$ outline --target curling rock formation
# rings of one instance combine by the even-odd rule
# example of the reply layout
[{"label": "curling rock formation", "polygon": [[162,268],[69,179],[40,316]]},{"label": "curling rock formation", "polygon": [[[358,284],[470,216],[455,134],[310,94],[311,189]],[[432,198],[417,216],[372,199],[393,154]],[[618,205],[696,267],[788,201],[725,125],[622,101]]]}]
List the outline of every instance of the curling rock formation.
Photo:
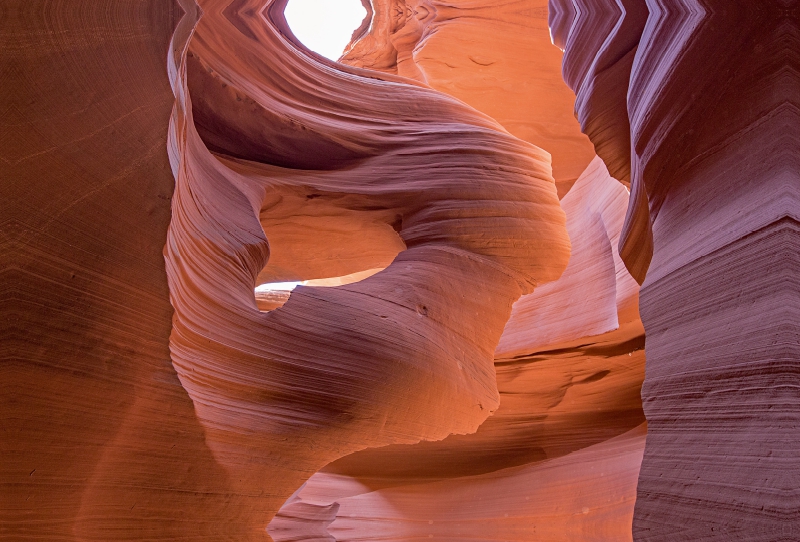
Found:
[{"label": "curling rock formation", "polygon": [[577,93],[576,113],[611,170],[630,171],[632,197],[619,250],[641,287],[641,315],[647,334],[647,371],[642,393],[648,424],[647,444],[640,476],[633,528],[635,540],[796,540],[800,502],[800,404],[797,393],[798,336],[800,213],[800,4],[794,0],[741,1],[721,0],[641,1],[551,0],[551,27],[557,43],[566,48],[564,74]]},{"label": "curling rock formation", "polygon": [[377,538],[395,540],[429,536],[473,540],[571,540],[629,540],[638,471],[644,446],[644,419],[639,395],[644,372],[644,336],[637,310],[638,286],[626,271],[616,249],[628,202],[628,191],[608,173],[602,161],[596,158],[562,201],[572,245],[571,261],[561,278],[518,300],[494,356],[501,407],[472,435],[452,436],[440,442],[399,445],[362,451],[334,462],[310,479],[283,507],[268,528],[275,541],[323,539],[340,541]]},{"label": "curling rock formation", "polygon": [[459,0],[448,2],[432,0],[373,0],[374,15],[368,32],[350,45],[340,61],[347,64],[413,78],[454,97],[491,116],[512,134],[544,149],[552,155],[553,175],[562,198],[595,155],[592,145],[581,132],[573,116],[572,105],[574,97],[561,78],[561,52],[552,45],[547,24],[547,0],[508,0],[488,2],[484,0]]},{"label": "curling rock formation", "polygon": [[528,542],[537,540],[602,542],[631,540],[630,523],[633,511],[637,476],[644,446],[645,431],[642,425],[624,434],[555,459],[512,467],[477,476],[424,482],[378,489],[323,473],[312,478],[313,487],[301,493],[304,499],[326,501],[331,497],[323,492],[327,485],[359,492],[354,495],[339,495],[335,504],[325,506],[298,502],[281,512],[269,527],[275,542],[306,541],[346,542],[360,540],[396,540],[429,539],[455,541],[486,542],[497,540]]},{"label": "curling rock formation", "polygon": [[[554,316],[546,334],[519,335],[545,320],[520,303],[492,366],[493,352],[516,297],[562,272],[570,253],[545,154],[509,134],[551,151],[562,197],[593,155],[569,111],[569,89],[556,77],[560,54],[548,45],[543,1],[482,8],[464,3],[458,9],[481,17],[443,16],[437,31],[415,45],[426,80],[332,64],[296,46],[280,19],[281,4],[185,2],[182,10],[160,0],[14,1],[4,3],[2,62],[11,93],[0,155],[11,182],[2,183],[2,294],[0,386],[0,533],[10,540],[264,540],[264,527],[275,509],[318,467],[357,448],[471,431],[496,407],[495,414],[472,440],[459,436],[405,447],[402,454],[432,451],[422,474],[385,468],[394,446],[381,448],[367,466],[384,475],[372,488],[411,487],[422,503],[444,502],[475,479],[496,504],[480,516],[491,528],[477,534],[510,533],[524,523],[569,534],[591,531],[624,536],[643,437],[638,395],[642,364],[641,333],[624,312],[633,300],[614,252],[625,191],[594,165],[563,204],[574,245],[562,287],[567,301],[583,275],[592,286],[586,315]],[[324,472],[335,481],[327,507],[307,502],[303,524],[342,532],[346,497],[364,494],[351,488],[366,477]],[[287,300],[274,296],[253,296],[253,286],[261,282],[348,277],[389,267],[375,276],[343,288],[298,290],[284,307],[263,315]],[[404,534],[422,505],[411,503],[389,529]],[[563,294],[539,287],[532,295],[543,303]],[[344,474],[361,454],[330,464]],[[480,43],[481,53],[458,57],[469,42]],[[457,524],[461,516],[438,508],[437,517]],[[165,128],[175,101],[168,158]],[[437,54],[459,68],[434,69]],[[374,501],[363,510],[365,520],[383,509]],[[171,220],[168,250],[169,290],[163,252]],[[443,461],[452,461],[452,470],[431,476]],[[173,32],[168,77],[163,60]],[[538,494],[521,492],[534,481],[541,484]],[[458,101],[497,116],[499,124]],[[478,89],[464,86],[483,73]],[[501,500],[504,490],[520,502]]]},{"label": "curling rock formation", "polygon": [[[366,447],[441,439],[452,433],[472,433],[499,405],[492,356],[514,301],[540,283],[558,278],[568,262],[569,244],[546,153],[514,137],[487,116],[444,94],[393,76],[365,78],[363,70],[342,68],[300,51],[271,21],[272,6],[256,1],[203,0],[187,17],[194,24],[175,36],[169,69],[176,100],[169,136],[170,157],[176,181],[165,258],[174,316],[169,350],[180,381],[192,401],[210,453],[228,475],[234,492],[257,496],[259,505],[233,521],[243,539],[261,537],[273,513],[309,476],[334,459]],[[362,271],[388,265],[383,271],[354,284],[326,288],[298,287],[280,309],[259,312],[252,289],[265,275],[274,280],[307,279]],[[275,226],[302,214],[303,233],[286,236]],[[283,256],[277,269],[267,265],[272,249]]]},{"label": "curling rock formation", "polygon": [[[0,366],[0,536],[12,540],[265,540],[268,518],[311,473],[338,456],[369,445],[412,441],[474,430],[497,405],[493,352],[515,300],[541,282],[557,278],[567,265],[569,245],[546,153],[514,137],[482,113],[411,80],[333,65],[306,54],[281,35],[260,2],[185,2],[182,11],[162,1],[100,0],[68,2],[14,1],[3,4],[3,68],[12,83],[6,109],[14,137],[3,131],[2,163],[13,182],[1,183],[3,262],[2,362]],[[340,288],[299,288],[284,307],[261,314],[252,287],[264,280],[301,280],[346,275],[389,266],[369,279]],[[310,226],[302,236],[285,225],[291,219]],[[166,134],[175,101],[167,158]],[[309,244],[302,252],[292,234]],[[169,76],[163,67],[169,46]]]}]

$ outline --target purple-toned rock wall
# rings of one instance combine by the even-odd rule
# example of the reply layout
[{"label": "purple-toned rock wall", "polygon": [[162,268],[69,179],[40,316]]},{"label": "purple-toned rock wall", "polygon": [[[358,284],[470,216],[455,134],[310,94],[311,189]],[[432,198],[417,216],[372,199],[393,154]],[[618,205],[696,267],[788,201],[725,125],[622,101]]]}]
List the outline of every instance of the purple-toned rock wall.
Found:
[{"label": "purple-toned rock wall", "polygon": [[[551,0],[551,26],[558,43],[566,47],[564,75],[578,94],[575,110],[602,157],[612,164],[629,160],[632,196],[619,251],[634,276],[642,283],[640,309],[647,336],[646,375],[642,393],[649,434],[639,480],[633,528],[634,540],[796,540],[800,533],[800,339],[798,330],[800,213],[800,3],[789,0],[757,2],[721,0],[624,2],[635,9],[624,11],[608,2]],[[628,77],[606,78],[598,66],[618,43],[638,44]],[[603,154],[609,140],[619,141],[618,152]],[[630,121],[627,129],[618,122],[624,112]],[[644,27],[638,21],[643,8],[648,12]],[[622,58],[611,68],[622,72]],[[628,139],[631,153],[621,152]]]}]

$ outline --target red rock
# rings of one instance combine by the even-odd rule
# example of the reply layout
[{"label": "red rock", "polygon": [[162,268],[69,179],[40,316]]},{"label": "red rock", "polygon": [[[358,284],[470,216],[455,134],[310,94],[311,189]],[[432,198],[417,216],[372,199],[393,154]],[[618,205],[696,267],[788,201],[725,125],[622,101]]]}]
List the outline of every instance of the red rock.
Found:
[{"label": "red rock", "polygon": [[[295,502],[284,507],[268,529],[276,542],[292,540],[326,540],[347,541],[368,539],[399,540],[430,538],[445,540],[504,540],[525,541],[542,539],[555,540],[631,540],[630,522],[636,494],[630,490],[635,486],[644,446],[645,430],[643,425],[617,437],[558,458],[499,470],[482,475],[424,483],[410,484],[375,490],[363,485],[360,492],[340,494],[336,504],[325,504],[330,497],[310,489],[311,485],[320,486],[329,475],[319,474],[314,476]],[[336,480],[335,487],[342,487],[341,480]]]},{"label": "red rock", "polygon": [[[519,299],[494,356],[501,407],[471,435],[451,436],[439,442],[392,446],[362,451],[334,462],[313,477],[280,512],[269,528],[276,540],[288,540],[326,531],[340,541],[381,536],[402,539],[421,535],[414,526],[433,520],[436,536],[456,539],[481,529],[473,523],[462,524],[449,514],[464,507],[463,498],[476,492],[471,488],[481,479],[479,494],[488,500],[501,499],[511,485],[528,488],[552,464],[572,465],[643,422],[640,395],[644,364],[644,336],[637,312],[638,286],[627,273],[615,249],[628,201],[627,189],[609,176],[601,160],[595,160],[561,202],[567,216],[567,227],[573,242],[573,254],[563,277]],[[553,503],[571,496],[580,484],[585,506],[597,511],[618,497],[627,503],[604,516],[597,524],[594,519],[573,520],[567,507],[554,514],[524,502],[519,509],[507,504],[477,513],[473,504],[468,509],[488,531],[476,539],[526,539],[544,531],[554,539],[567,539],[579,530],[584,536],[615,537],[630,532],[638,462],[613,455],[603,460],[628,473],[611,488],[591,490],[587,481],[577,482],[565,473],[561,490],[542,490]],[[300,521],[297,516],[312,505],[331,510],[339,504],[335,522],[326,514],[330,529],[323,531],[318,520]],[[393,512],[387,516],[385,495],[412,490],[399,509],[391,498]],[[642,438],[634,445],[640,457],[644,443]],[[515,512],[522,516],[506,521],[504,514]],[[438,487],[449,487],[448,492],[440,493]]]},{"label": "red rock", "polygon": [[[796,283],[800,198],[796,150],[799,137],[800,20],[796,1],[723,1],[639,2],[635,12],[648,9],[647,24],[642,28],[619,18],[612,30],[593,1],[568,2],[552,0],[554,33],[567,46],[564,73],[581,73],[601,56],[596,47],[584,47],[587,35],[605,43],[638,43],[630,77],[607,80],[597,74],[570,82],[579,94],[575,107],[595,145],[618,149],[603,156],[608,164],[625,162],[625,143],[630,140],[631,201],[619,251],[641,287],[641,315],[647,334],[647,374],[641,394],[649,426],[633,526],[634,540],[789,540],[797,537],[798,409],[796,390],[797,334],[792,329],[798,297]],[[626,95],[628,126],[591,104],[610,103],[620,112]]]},{"label": "red rock", "polygon": [[[170,347],[173,364],[202,424],[209,451],[230,477],[232,492],[259,496],[261,504],[236,521],[256,533],[306,478],[334,459],[365,447],[440,439],[452,433],[472,433],[498,406],[492,355],[514,301],[539,283],[558,278],[567,262],[569,245],[546,153],[514,137],[489,118],[450,97],[419,85],[353,77],[312,56],[299,55],[274,27],[248,15],[256,3],[200,2],[203,12],[185,49],[176,47],[172,84],[178,98],[171,126],[169,150],[177,182],[165,256],[174,315]],[[298,287],[283,306],[266,314],[257,309],[252,289],[268,260],[271,243],[300,255],[308,237],[305,258],[285,258],[280,270],[265,270],[273,280],[316,279],[324,269],[333,276],[389,264],[385,256],[406,247],[383,271],[360,282],[334,288]],[[303,233],[282,238],[279,226],[300,212],[305,216]],[[385,239],[395,239],[391,251],[377,252]],[[335,244],[347,241],[345,262]]]},{"label": "red rock", "polygon": [[403,2],[375,0],[375,16],[370,32],[348,50],[341,60],[347,64],[393,73],[418,80],[459,99],[492,117],[512,134],[544,149],[552,155],[553,173],[562,198],[594,156],[591,144],[581,133],[572,113],[573,96],[565,86],[560,73],[561,53],[552,46],[547,26],[547,2],[543,0],[524,0],[497,2],[466,0],[444,3],[420,0]]},{"label": "red rock", "polygon": [[[365,2],[369,14],[339,65],[308,51],[293,37],[282,15],[286,0],[181,0],[183,9],[152,1],[12,2],[4,5],[4,129],[2,135],[2,284],[0,401],[0,537],[12,540],[270,540],[311,540],[440,538],[455,540],[791,540],[797,523],[796,283],[798,232],[798,7],[793,0],[551,1],[552,45],[544,0]],[[293,293],[253,292],[258,284],[302,280]]]}]

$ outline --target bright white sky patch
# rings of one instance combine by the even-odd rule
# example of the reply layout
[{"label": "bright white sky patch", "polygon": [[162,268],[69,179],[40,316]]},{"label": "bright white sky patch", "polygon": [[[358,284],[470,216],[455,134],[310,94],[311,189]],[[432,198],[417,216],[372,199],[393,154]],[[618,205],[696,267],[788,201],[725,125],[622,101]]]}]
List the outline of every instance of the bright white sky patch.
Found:
[{"label": "bright white sky patch", "polygon": [[257,286],[255,289],[256,292],[269,291],[291,291],[297,286],[301,284],[300,282],[278,282],[274,283],[268,283]]},{"label": "bright white sky patch", "polygon": [[308,48],[332,60],[336,61],[341,56],[353,33],[361,24],[367,12],[359,0],[289,0],[284,13],[287,23],[296,37]]}]

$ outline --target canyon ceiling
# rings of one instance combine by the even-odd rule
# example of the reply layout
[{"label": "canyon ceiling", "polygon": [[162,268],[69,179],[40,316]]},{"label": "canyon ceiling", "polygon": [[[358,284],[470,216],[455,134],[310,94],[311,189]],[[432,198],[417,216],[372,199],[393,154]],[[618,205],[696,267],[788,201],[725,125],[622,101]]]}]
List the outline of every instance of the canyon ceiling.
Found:
[{"label": "canyon ceiling", "polygon": [[[7,0],[0,5],[2,128],[0,139],[0,539],[12,541],[326,541],[430,539],[456,541],[793,541],[800,535],[800,0],[363,0],[368,14],[338,63],[309,51],[295,38],[282,14],[287,0]],[[291,294],[257,285],[302,280]]]}]

